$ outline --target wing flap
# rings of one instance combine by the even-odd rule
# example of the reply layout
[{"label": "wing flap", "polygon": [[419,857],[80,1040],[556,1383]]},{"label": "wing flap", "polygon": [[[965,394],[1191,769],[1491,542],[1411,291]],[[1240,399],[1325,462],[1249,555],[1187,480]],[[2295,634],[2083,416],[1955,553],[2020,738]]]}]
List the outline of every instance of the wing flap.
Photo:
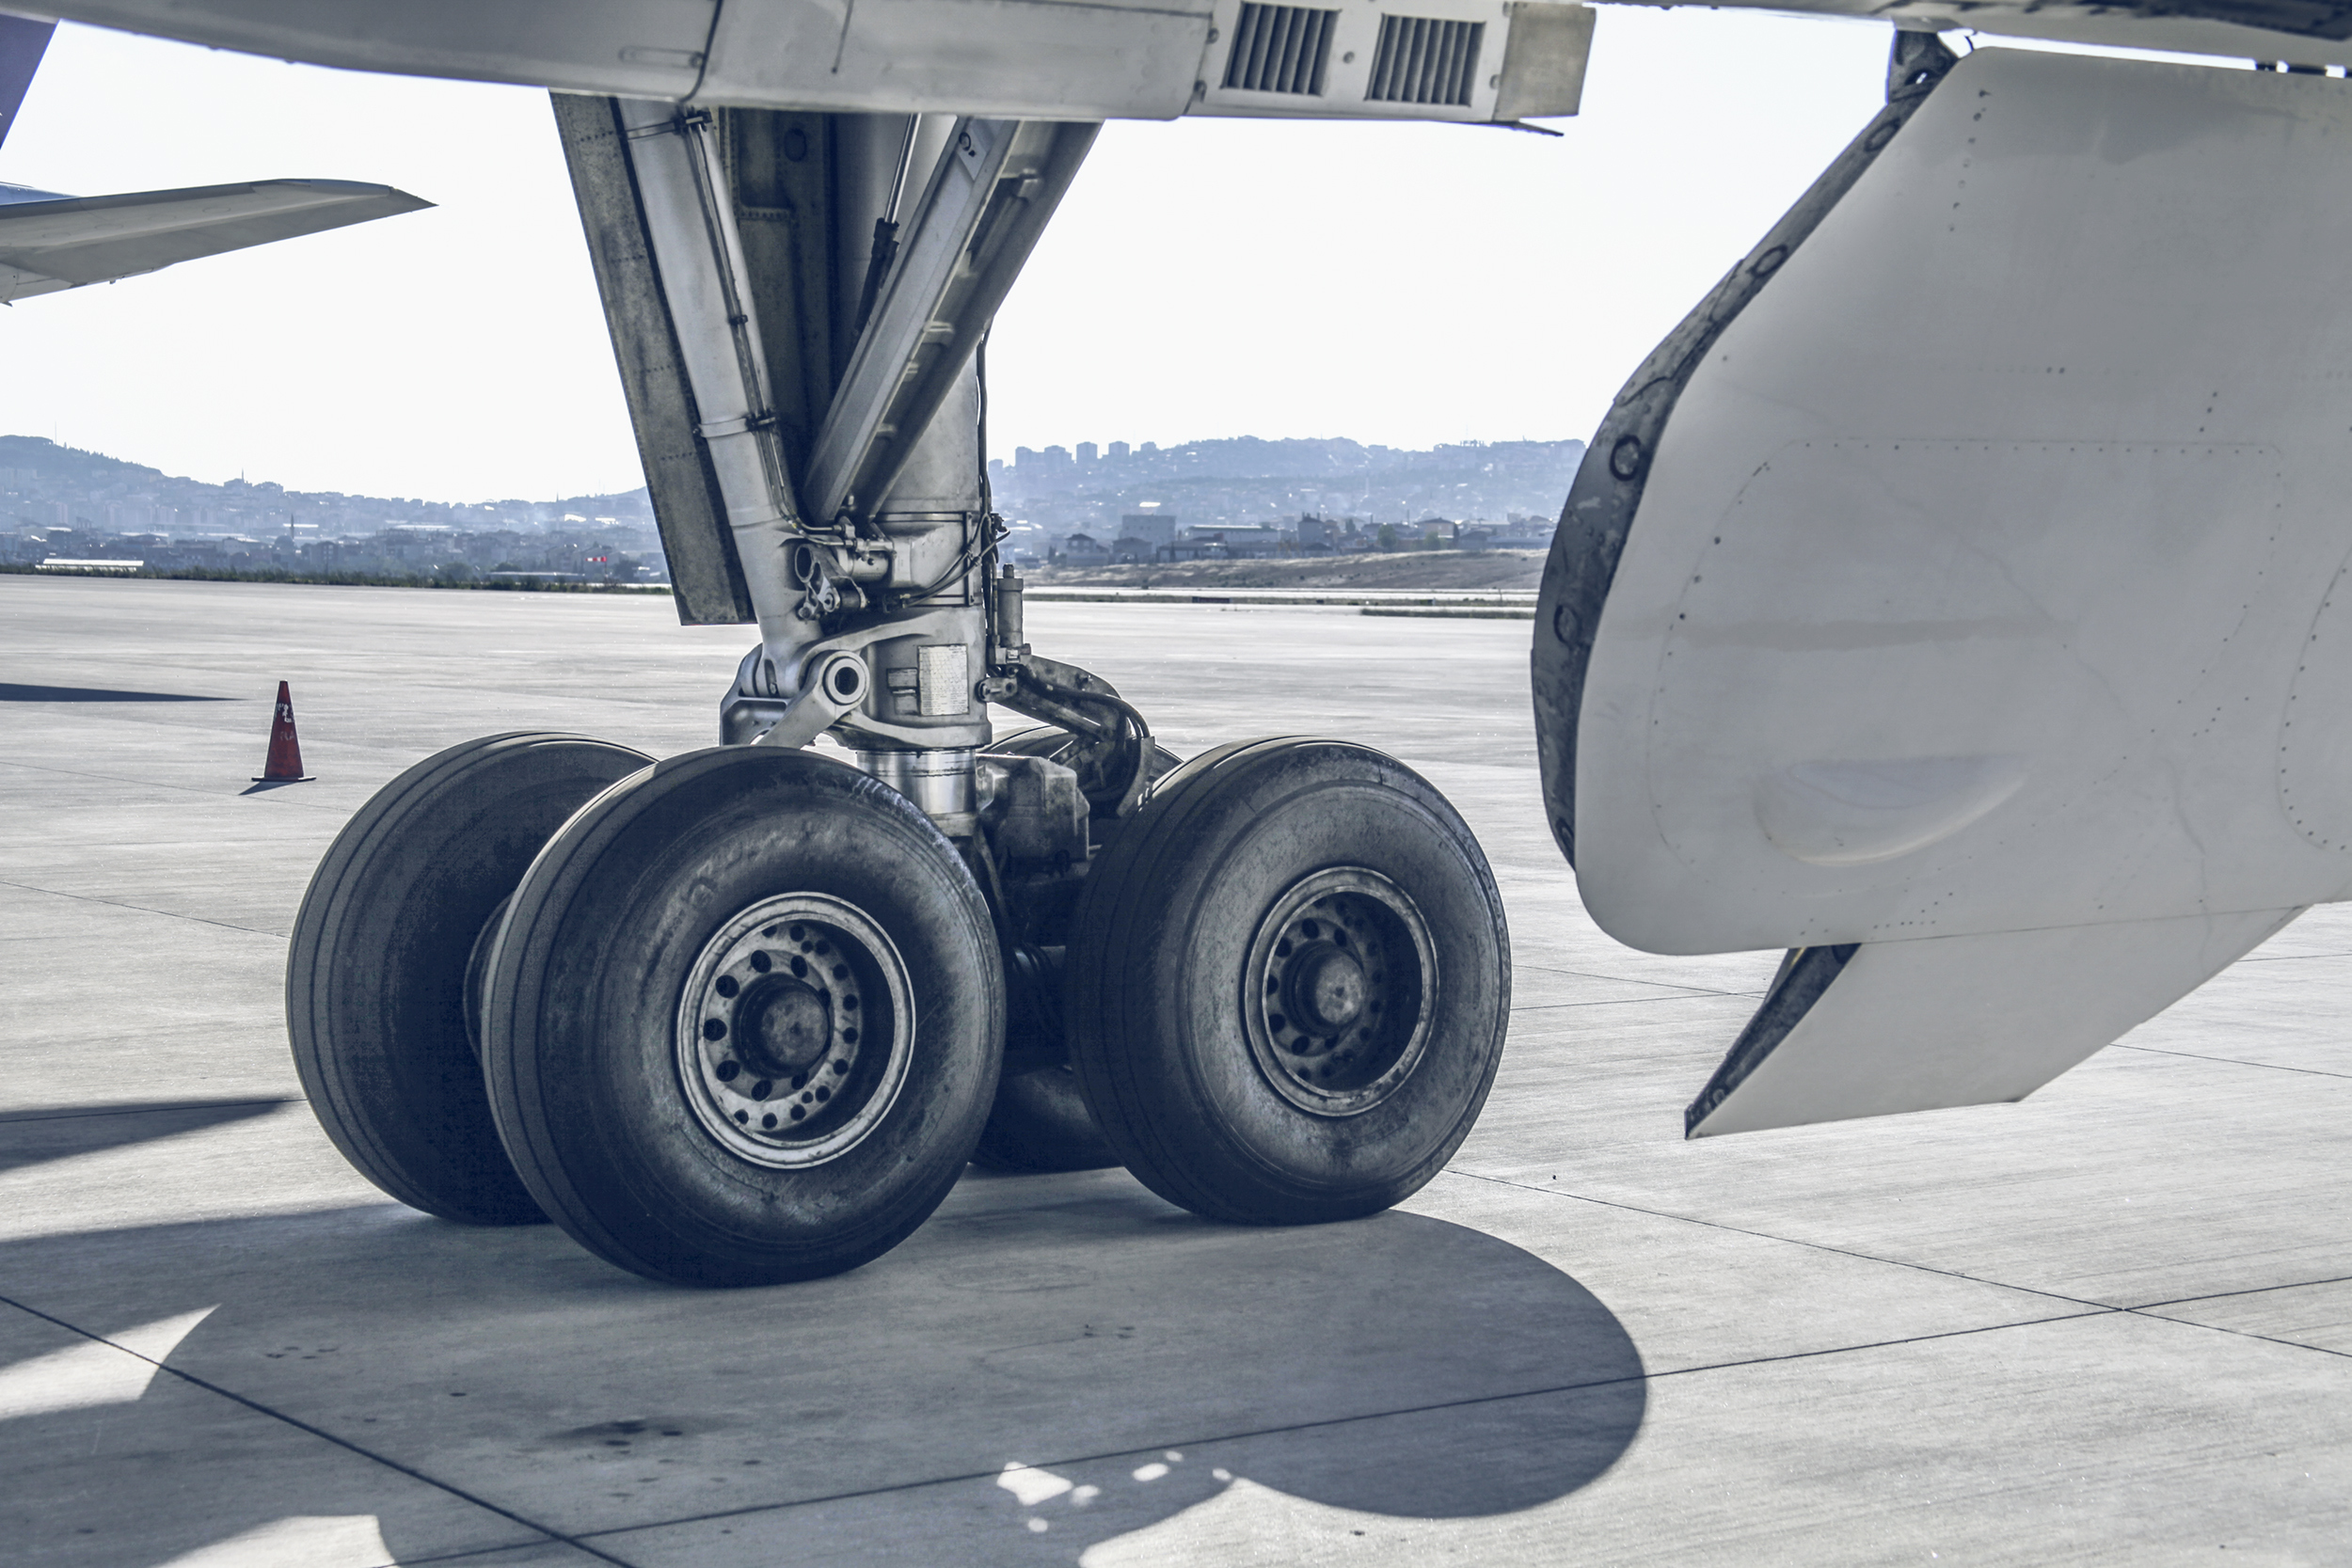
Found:
[{"label": "wing flap", "polygon": [[1770,995],[1685,1118],[1690,1137],[1698,1137],[1914,1111],[2019,1101],[2181,998],[2272,935],[2300,911],[2283,910],[1804,949],[1786,964]]}]

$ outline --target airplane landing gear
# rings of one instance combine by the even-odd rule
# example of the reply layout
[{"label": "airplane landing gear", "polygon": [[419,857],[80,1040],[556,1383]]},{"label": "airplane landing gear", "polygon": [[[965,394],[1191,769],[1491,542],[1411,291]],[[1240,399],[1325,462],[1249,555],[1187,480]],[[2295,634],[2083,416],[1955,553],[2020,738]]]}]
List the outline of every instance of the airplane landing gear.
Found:
[{"label": "airplane landing gear", "polygon": [[[405,773],[361,810],[323,863],[298,920],[289,975],[289,1019],[306,1089],[337,1146],[387,1192],[432,1213],[478,1224],[553,1219],[592,1252],[651,1278],[697,1285],[760,1285],[835,1274],[880,1256],[923,1223],[972,1160],[1025,1172],[1124,1164],[1162,1196],[1215,1219],[1308,1224],[1392,1206],[1432,1177],[1466,1136],[1495,1075],[1509,1000],[1508,941],[1498,892],[1473,837],[1438,791],[1390,757],[1343,741],[1278,738],[1226,745],[1164,774],[1134,816],[1101,823],[1090,865],[1011,854],[1060,798],[1077,828],[1086,807],[1047,731],[980,756],[993,793],[961,847],[912,800],[866,772],[806,751],[742,746],[693,752],[653,766],[629,750],[565,736],[507,735],[455,747]],[[1025,1022],[1007,1037],[1009,990]]]},{"label": "airplane landing gear", "polygon": [[[1467,827],[1430,785],[1390,758],[1337,740],[1252,740],[1181,765],[1109,681],[1032,649],[986,475],[981,342],[1004,292],[1095,134],[1087,123],[684,111],[663,102],[558,97],[557,110],[685,622],[759,626],[719,709],[721,746],[655,763],[622,749],[544,736],[499,737],[449,751],[388,786],[337,843],[306,901],[289,975],[290,1020],[307,1089],[339,1147],[391,1194],[451,1219],[552,1219],[596,1255],[656,1280],[710,1286],[771,1284],[848,1271],[895,1246],[940,1205],[971,1160],[1032,1173],[1126,1164],[1153,1190],[1207,1216],[1263,1224],[1343,1219],[1395,1203],[1432,1177],[1466,1135],[1494,1076],[1509,994],[1507,939],[1492,878]],[[994,743],[992,708],[1050,725]],[[761,335],[761,304],[787,303],[793,330]],[[848,764],[802,749],[828,733],[847,746]]]}]

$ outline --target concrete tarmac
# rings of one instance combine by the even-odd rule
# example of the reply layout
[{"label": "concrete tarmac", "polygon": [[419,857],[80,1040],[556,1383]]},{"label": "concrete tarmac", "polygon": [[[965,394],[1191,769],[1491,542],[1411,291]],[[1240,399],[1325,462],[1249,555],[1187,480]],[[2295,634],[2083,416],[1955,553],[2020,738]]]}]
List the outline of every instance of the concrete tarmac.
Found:
[{"label": "concrete tarmac", "polygon": [[[341,1161],[300,1100],[279,1010],[286,933],[310,870],[349,813],[399,769],[447,743],[508,728],[570,729],[667,753],[708,744],[745,630],[677,627],[662,599],[0,577],[0,1563],[23,1565],[702,1564],[1732,1564],[2352,1563],[2352,914],[2319,909],[2179,1006],[2024,1103],[1683,1143],[1680,1115],[1755,1005],[1778,955],[1666,958],[1624,949],[1592,927],[1541,821],[1526,694],[1526,622],[1373,619],[1341,608],[1038,604],[1031,640],[1117,682],[1182,753],[1250,733],[1332,733],[1389,749],[1448,792],[1479,833],[1505,891],[1518,964],[1511,1047],[1482,1123],[1447,1172],[1396,1212],[1315,1230],[1227,1228],[1171,1209],[1121,1172],[968,1179],[908,1244],[841,1279],[733,1293],[662,1289],[602,1264],[550,1227],[468,1230],[392,1204]],[[278,679],[290,680],[311,784],[255,789]]]}]

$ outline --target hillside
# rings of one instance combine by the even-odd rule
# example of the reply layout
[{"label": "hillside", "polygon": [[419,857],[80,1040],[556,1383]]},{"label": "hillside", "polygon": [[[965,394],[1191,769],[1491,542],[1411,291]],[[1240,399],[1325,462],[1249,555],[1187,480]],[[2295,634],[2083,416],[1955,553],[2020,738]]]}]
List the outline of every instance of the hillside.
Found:
[{"label": "hillside", "polygon": [[1546,553],[1534,550],[1440,550],[1324,557],[1309,560],[1205,561],[1166,565],[1038,570],[1028,579],[1041,586],[1068,587],[1093,586],[1179,588],[1362,589],[1424,589],[1463,591],[1535,590],[1540,584]]}]

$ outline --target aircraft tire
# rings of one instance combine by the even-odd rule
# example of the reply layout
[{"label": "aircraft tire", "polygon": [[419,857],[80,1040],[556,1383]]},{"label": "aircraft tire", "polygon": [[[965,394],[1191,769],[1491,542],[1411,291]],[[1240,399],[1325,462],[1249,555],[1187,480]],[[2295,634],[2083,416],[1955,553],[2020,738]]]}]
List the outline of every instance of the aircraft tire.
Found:
[{"label": "aircraft tire", "polygon": [[1154,1193],[1206,1217],[1247,1224],[1321,1223],[1363,1215],[1395,1204],[1432,1179],[1470,1131],[1499,1067],[1510,1003],[1509,944],[1501,895],[1473,835],[1439,792],[1400,763],[1368,748],[1334,740],[1281,737],[1218,747],[1170,773],[1089,876],[1073,918],[1065,993],[1073,1064],[1089,1106],[1121,1162]]},{"label": "aircraft tire", "polygon": [[595,1254],[654,1280],[702,1286],[763,1285],[838,1274],[880,1256],[920,1226],[955,1184],[977,1142],[995,1088],[1004,1023],[1004,978],[989,909],[956,848],[912,802],[868,775],[809,752],[736,746],[675,756],[612,790],[572,819],[522,879],[493,958],[485,1013],[485,1073],[496,1120],[523,1182],[548,1215]]},{"label": "aircraft tire", "polygon": [[308,886],[290,942],[285,997],[290,1046],[309,1101],[328,1136],[355,1167],[392,1197],[442,1219],[483,1225],[540,1223],[546,1217],[514,1173],[492,1119],[469,1019],[469,969],[534,855],[584,801],[653,760],[629,749],[572,736],[527,732],[486,736],[450,748],[408,768],[365,802],[334,841]]}]

